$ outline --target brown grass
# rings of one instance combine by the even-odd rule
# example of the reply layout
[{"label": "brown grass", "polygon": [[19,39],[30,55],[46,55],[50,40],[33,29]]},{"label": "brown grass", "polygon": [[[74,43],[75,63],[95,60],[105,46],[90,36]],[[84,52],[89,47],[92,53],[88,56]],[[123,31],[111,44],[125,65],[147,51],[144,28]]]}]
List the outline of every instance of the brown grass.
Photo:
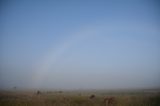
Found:
[{"label": "brown grass", "polygon": [[51,92],[42,92],[42,94],[38,95],[37,96],[36,92],[6,92],[2,91],[4,92],[0,92],[0,106],[106,106],[105,101],[104,103],[104,98],[107,97],[113,96],[115,99],[114,104],[111,105],[114,106],[160,106],[160,95],[157,93],[141,93],[143,94],[135,93],[134,94],[128,93],[124,93],[126,94],[120,93],[113,93],[112,95],[108,93],[95,93],[94,91],[95,98],[91,99],[89,98],[91,94],[89,93],[75,93],[77,92],[72,93],[62,92],[63,93]]}]

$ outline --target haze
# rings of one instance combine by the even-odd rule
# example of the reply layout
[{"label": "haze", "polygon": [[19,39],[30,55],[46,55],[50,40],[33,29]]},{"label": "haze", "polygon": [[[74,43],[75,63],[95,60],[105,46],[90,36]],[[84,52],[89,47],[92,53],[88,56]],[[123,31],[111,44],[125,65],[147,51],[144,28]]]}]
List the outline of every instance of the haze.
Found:
[{"label": "haze", "polygon": [[111,1],[107,0],[81,0],[77,1],[71,0],[57,0],[49,1],[41,0],[37,1],[27,0],[10,0],[4,1],[2,0],[0,4],[0,81],[0,89],[6,89],[15,87],[22,89],[102,89],[117,89],[150,88],[155,88],[160,87],[160,66],[159,62],[160,58],[160,22],[159,24],[160,15],[159,2],[148,0]]}]

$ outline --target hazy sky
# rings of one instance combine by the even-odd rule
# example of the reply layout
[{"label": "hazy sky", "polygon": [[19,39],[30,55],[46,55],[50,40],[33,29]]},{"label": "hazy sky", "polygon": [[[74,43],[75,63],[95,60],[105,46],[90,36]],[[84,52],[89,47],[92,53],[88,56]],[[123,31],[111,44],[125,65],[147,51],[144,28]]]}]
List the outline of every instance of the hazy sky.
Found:
[{"label": "hazy sky", "polygon": [[11,88],[16,85],[19,88],[30,88],[71,89],[93,89],[144,88],[160,87],[160,20],[160,3],[155,0],[5,0],[1,0],[0,7],[0,88]]}]

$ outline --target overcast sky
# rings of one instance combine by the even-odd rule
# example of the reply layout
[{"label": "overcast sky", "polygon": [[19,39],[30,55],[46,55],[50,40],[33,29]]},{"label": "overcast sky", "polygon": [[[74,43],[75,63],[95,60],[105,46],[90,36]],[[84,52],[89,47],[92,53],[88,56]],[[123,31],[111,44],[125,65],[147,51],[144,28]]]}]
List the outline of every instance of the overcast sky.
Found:
[{"label": "overcast sky", "polygon": [[16,85],[19,88],[39,88],[58,89],[108,89],[131,88],[147,88],[160,87],[160,20],[160,9],[159,7],[160,3],[155,0],[110,0],[34,0],[2,0],[0,4],[0,88],[11,88]]}]

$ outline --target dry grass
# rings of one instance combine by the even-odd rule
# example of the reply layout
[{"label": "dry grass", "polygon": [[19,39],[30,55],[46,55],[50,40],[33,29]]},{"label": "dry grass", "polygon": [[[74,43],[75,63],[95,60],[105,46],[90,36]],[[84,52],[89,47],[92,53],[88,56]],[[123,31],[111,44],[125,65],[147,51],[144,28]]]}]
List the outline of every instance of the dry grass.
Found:
[{"label": "dry grass", "polygon": [[104,103],[104,98],[108,96],[113,96],[115,97],[115,101],[113,105],[112,103],[112,106],[160,106],[160,95],[157,93],[140,93],[142,94],[136,93],[113,93],[114,94],[106,93],[98,93],[94,92],[95,96],[95,98],[91,99],[89,97],[91,93],[79,93],[73,92],[75,93],[67,92],[63,92],[59,93],[55,92],[42,92],[42,94],[38,95],[34,92],[6,92],[2,91],[4,92],[0,92],[0,106],[106,106],[105,101]]}]

